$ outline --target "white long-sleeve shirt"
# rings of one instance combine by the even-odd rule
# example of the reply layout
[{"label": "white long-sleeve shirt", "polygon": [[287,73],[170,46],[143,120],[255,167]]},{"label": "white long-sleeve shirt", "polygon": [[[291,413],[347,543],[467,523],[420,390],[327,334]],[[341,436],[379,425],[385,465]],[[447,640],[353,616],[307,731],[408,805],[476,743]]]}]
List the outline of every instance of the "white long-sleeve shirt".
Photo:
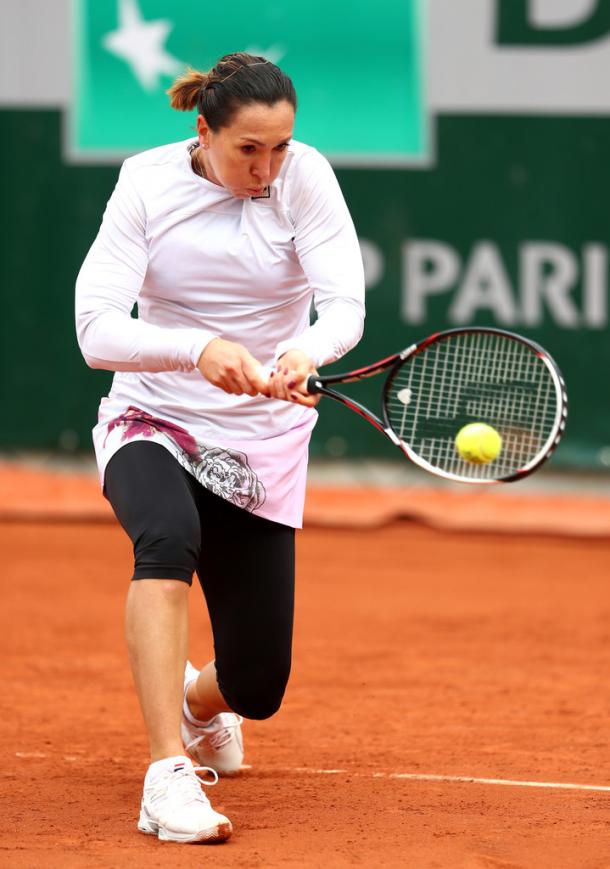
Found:
[{"label": "white long-sleeve shirt", "polygon": [[[116,371],[109,397],[102,399],[94,440],[101,477],[112,454],[127,441],[144,437],[163,443],[206,486],[241,506],[283,523],[300,526],[308,439],[317,415],[313,410],[260,396],[233,396],[211,385],[195,367],[201,353],[214,336],[241,343],[265,366],[290,349],[302,349],[318,367],[339,358],[356,344],[362,334],[364,286],[361,256],[353,224],[331,166],[316,150],[294,140],[267,198],[241,199],[192,172],[190,155],[193,139],[141,153],[125,161],[99,231],[77,279],[76,308],[77,335],[88,365]],[[219,451],[233,456],[228,466],[216,467]],[[312,299],[318,316],[314,325],[309,320]],[[242,493],[244,474],[249,494]],[[137,318],[131,315],[137,302]]]}]

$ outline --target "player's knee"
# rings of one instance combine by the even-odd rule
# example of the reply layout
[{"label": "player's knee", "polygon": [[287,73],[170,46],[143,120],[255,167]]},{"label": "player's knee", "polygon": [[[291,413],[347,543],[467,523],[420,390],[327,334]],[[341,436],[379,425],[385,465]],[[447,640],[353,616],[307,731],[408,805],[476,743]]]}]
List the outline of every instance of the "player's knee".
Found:
[{"label": "player's knee", "polygon": [[177,605],[181,603],[185,591],[188,591],[188,586],[186,580],[178,578],[174,579],[161,578],[150,575],[150,579],[154,580],[154,591],[158,599],[163,599],[168,605]]},{"label": "player's knee", "polygon": [[224,696],[232,710],[247,719],[262,720],[272,717],[279,709],[282,702],[288,681],[289,671],[279,670],[275,672],[264,671],[258,674],[245,673],[225,688],[224,683],[222,687]]},{"label": "player's knee", "polygon": [[248,692],[238,693],[234,695],[234,699],[230,701],[231,708],[238,714],[247,719],[254,720],[264,720],[273,716],[281,706],[284,690],[272,692],[268,691],[254,695]]},{"label": "player's knee", "polygon": [[[186,521],[168,521],[164,518],[159,521],[150,522],[134,544],[135,566],[134,579],[157,578],[176,579],[190,582],[199,557],[200,543],[200,529],[198,523]],[[172,594],[173,586],[168,583],[168,594]]]}]

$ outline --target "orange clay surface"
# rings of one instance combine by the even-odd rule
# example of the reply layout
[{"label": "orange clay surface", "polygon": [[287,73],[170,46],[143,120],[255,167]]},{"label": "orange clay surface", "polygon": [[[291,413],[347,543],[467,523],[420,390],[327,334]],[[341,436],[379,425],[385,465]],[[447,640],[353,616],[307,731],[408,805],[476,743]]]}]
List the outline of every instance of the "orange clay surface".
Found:
[{"label": "orange clay surface", "polygon": [[[168,845],[138,833],[135,825],[148,752],[131,681],[122,636],[122,612],[130,568],[130,544],[116,523],[0,523],[3,588],[0,631],[2,669],[0,866],[12,867],[151,869],[155,867],[413,867],[417,869],[610,867],[610,792],[394,778],[395,774],[458,776],[610,786],[610,541],[492,534],[472,536],[399,522],[375,530],[307,529],[299,535],[297,613],[293,675],[282,710],[272,721],[245,723],[248,770],[210,790],[213,805],[231,817],[235,832],[230,842],[217,846]],[[191,593],[192,621],[191,656],[198,665],[211,656],[210,639],[201,592],[195,583]]]}]

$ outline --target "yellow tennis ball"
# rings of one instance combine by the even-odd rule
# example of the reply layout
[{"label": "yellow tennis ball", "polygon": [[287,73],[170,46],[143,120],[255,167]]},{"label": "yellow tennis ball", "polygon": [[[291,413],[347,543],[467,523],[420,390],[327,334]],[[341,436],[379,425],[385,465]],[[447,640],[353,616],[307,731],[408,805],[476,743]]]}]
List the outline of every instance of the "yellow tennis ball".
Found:
[{"label": "yellow tennis ball", "polygon": [[502,448],[502,439],[499,433],[492,427],[484,423],[478,422],[466,425],[459,431],[455,439],[455,446],[460,456],[467,461],[474,464],[487,464],[497,458]]}]

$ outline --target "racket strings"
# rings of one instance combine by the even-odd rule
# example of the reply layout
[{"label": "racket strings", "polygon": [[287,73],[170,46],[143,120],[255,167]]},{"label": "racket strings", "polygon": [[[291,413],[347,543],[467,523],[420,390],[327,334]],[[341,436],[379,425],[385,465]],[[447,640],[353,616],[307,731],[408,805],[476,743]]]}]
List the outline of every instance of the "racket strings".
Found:
[{"label": "racket strings", "polygon": [[[509,476],[528,467],[549,447],[557,429],[559,408],[556,380],[545,360],[527,345],[507,336],[474,331],[449,337],[434,342],[407,360],[395,373],[388,385],[385,401],[388,420],[396,433],[423,461],[448,474],[463,479],[496,479]],[[483,422],[495,428],[502,438],[502,448],[497,458],[486,464],[473,464],[461,458],[455,446],[455,437],[462,426],[473,422]]]}]

